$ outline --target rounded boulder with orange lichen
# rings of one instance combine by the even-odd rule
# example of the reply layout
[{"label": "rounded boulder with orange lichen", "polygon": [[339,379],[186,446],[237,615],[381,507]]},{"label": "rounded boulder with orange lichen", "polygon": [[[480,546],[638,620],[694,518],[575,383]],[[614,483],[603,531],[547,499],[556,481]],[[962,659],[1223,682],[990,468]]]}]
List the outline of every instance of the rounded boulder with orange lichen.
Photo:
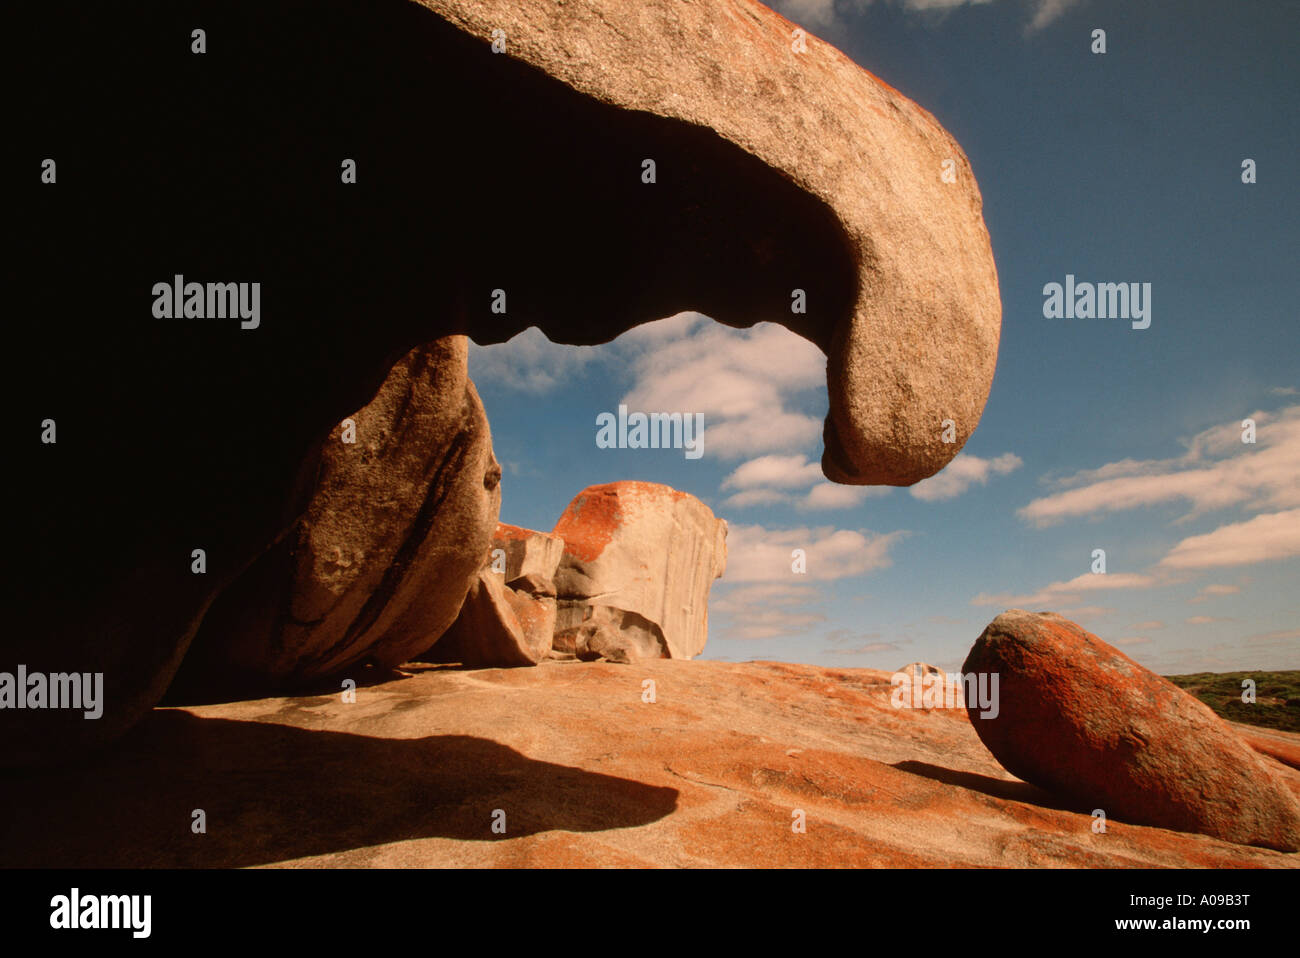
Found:
[{"label": "rounded boulder with orange lichen", "polygon": [[963,666],[963,673],[998,673],[1000,697],[994,714],[984,719],[976,702],[968,705],[969,718],[986,747],[1010,773],[1120,821],[1205,834],[1228,841],[1286,851],[1300,850],[1300,803],[1269,764],[1204,704],[1080,627],[1056,614],[1010,610],[997,617],[977,640]]}]

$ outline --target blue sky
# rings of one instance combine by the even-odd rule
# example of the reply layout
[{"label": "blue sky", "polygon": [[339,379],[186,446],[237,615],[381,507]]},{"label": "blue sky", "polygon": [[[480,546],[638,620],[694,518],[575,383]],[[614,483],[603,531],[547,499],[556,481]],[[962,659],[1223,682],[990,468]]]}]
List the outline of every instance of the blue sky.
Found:
[{"label": "blue sky", "polygon": [[[694,313],[663,319],[600,347],[559,347],[531,329],[506,345],[471,348],[470,370],[485,403],[504,470],[502,520],[548,531],[575,493],[592,484],[627,478],[663,482],[696,495],[729,522],[729,567],[712,591],[707,659],[768,659],[891,670],[918,659],[955,671],[987,622],[1008,606],[1060,611],[1158,672],[1300,667],[1300,189],[1297,185],[1300,3],[1108,2],[1093,0],[789,0],[774,6],[931,111],[964,147],[978,179],[999,273],[1004,323],[997,375],[981,423],[959,458],[938,476],[909,489],[835,487],[820,477],[821,421],[827,409],[824,356],[779,326],[731,330]],[[623,403],[633,410],[704,412],[708,427],[703,458],[688,460],[681,450],[596,449],[596,417]],[[1151,326],[1141,331],[1117,320],[1043,318],[1043,287],[1069,274],[1081,281],[1151,283]],[[790,573],[790,550],[807,549],[808,573]],[[1106,29],[1107,53],[1089,52],[1095,28]],[[1240,182],[1245,158],[1256,162],[1257,183]],[[1241,442],[1245,418],[1256,420],[1256,443]],[[1096,548],[1106,552],[1106,575],[1091,573]]]}]

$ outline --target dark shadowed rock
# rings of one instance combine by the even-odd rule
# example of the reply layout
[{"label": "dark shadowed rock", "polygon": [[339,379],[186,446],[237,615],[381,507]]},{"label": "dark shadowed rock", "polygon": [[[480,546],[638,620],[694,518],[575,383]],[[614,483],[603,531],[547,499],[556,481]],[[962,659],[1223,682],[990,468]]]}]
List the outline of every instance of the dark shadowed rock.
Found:
[{"label": "dark shadowed rock", "polygon": [[[14,315],[42,315],[76,263],[72,300],[96,304],[60,317],[63,348],[51,349],[47,323],[14,324],[8,346],[24,374],[0,379],[4,407],[22,424],[58,419],[58,445],[21,451],[8,544],[21,561],[5,583],[12,624],[0,641],[4,660],[36,670],[104,672],[104,718],[90,723],[70,713],[25,711],[0,720],[0,764],[68,757],[77,747],[113,739],[140,719],[166,690],[212,600],[257,561],[270,580],[307,573],[316,583],[271,662],[253,645],[238,656],[282,676],[341,666],[366,646],[387,661],[424,638],[446,596],[384,600],[389,584],[365,582],[369,559],[318,550],[308,568],[264,556],[297,535],[304,465],[341,420],[371,400],[395,363],[418,345],[456,333],[498,343],[535,324],[556,343],[600,344],[641,323],[693,308],[735,327],[778,321],[818,345],[828,356],[825,474],[842,483],[913,483],[956,456],[980,417],[996,359],[1001,302],[978,190],[963,151],[930,114],[815,37],[794,53],[791,23],[756,2],[461,0],[438,2],[319,0],[309,10],[277,0],[225,10],[224,54],[261,67],[157,83],[175,48],[174,10],[160,1],[83,8],[71,19],[56,5],[33,5],[16,72],[44,77],[40,92],[15,107],[13,142],[52,143],[76,130],[77,186],[52,190],[31,176],[17,183]],[[261,325],[152,318],[149,285],[179,273],[197,281],[259,281],[263,287]],[[337,158],[356,154],[359,183],[340,185]],[[253,618],[269,614],[274,595],[243,592]],[[509,291],[508,312],[491,312],[493,289]],[[206,150],[214,129],[247,131]],[[206,549],[207,572],[191,574],[193,549]],[[491,52],[492,29],[506,31],[506,55]],[[644,157],[657,161],[656,183],[640,181]],[[791,312],[793,290],[807,294],[807,313]],[[942,442],[942,420],[953,420],[957,442]],[[180,210],[195,228],[171,228]],[[949,158],[957,182],[940,180]]]},{"label": "dark shadowed rock", "polygon": [[372,401],[349,418],[353,426],[336,429],[322,447],[303,516],[286,537],[215,603],[178,675],[178,695],[188,688],[236,691],[245,684],[275,687],[307,682],[369,661],[394,666],[422,650],[451,625],[490,545],[500,505],[499,468],[494,457],[486,417],[466,370],[467,343],[464,337],[448,337],[415,350],[396,365]]},{"label": "dark shadowed rock", "polygon": [[1075,624],[1055,614],[1010,610],[997,617],[977,640],[963,666],[963,672],[998,673],[1001,701],[995,718],[981,718],[978,705],[967,706],[971,721],[983,742],[1006,769],[1026,781],[1068,797],[1122,821],[1206,834],[1225,840],[1287,851],[1300,850],[1300,803],[1271,767],[1204,704]]}]

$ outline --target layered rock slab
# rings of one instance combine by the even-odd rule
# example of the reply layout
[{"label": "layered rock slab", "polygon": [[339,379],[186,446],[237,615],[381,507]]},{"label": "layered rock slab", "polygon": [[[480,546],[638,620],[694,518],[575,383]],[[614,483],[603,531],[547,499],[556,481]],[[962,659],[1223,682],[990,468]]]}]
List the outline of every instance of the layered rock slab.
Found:
[{"label": "layered rock slab", "polygon": [[306,508],[289,533],[219,599],[210,611],[178,676],[176,695],[192,689],[233,691],[243,686],[293,686],[369,662],[390,665],[409,659],[445,632],[454,621],[489,548],[500,508],[500,475],[484,410],[467,372],[467,339],[456,335],[413,350],[395,365],[371,402],[344,421],[322,446],[304,490]]},{"label": "layered rock slab", "polygon": [[963,666],[963,672],[998,674],[1001,700],[995,717],[981,718],[978,704],[968,705],[973,726],[986,746],[1007,770],[1026,781],[1104,812],[1108,818],[1210,835],[1228,841],[1287,851],[1300,850],[1300,805],[1273,763],[1265,761],[1206,705],[1075,624],[1056,614],[1010,610],[997,617],[977,640]]},{"label": "layered rock slab", "polygon": [[559,605],[556,625],[557,635],[595,620],[630,638],[630,648],[640,657],[692,658],[703,650],[707,637],[707,604],[711,582],[723,574],[726,562],[726,523],[695,497],[659,483],[623,481],[589,487],[574,497],[553,530],[564,541],[564,554],[555,576]]},{"label": "layered rock slab", "polygon": [[[10,826],[0,865],[32,867],[509,867],[823,867],[832,866],[1190,868],[1300,868],[1299,856],[1183,832],[1110,821],[1105,834],[1092,831],[1091,806],[1072,808],[1005,771],[982,744],[963,709],[898,709],[891,706],[891,673],[776,663],[658,660],[626,665],[546,662],[536,668],[474,670],[407,666],[415,675],[361,683],[351,704],[332,692],[156,711],[114,751],[87,765],[18,774],[0,797],[0,820]],[[196,838],[188,828],[196,794],[203,796],[210,832]],[[508,816],[505,835],[491,832],[494,808]],[[796,808],[806,813],[806,834],[791,831]],[[1300,773],[1278,766],[1298,790]],[[645,702],[647,680],[654,683],[654,702]]]}]

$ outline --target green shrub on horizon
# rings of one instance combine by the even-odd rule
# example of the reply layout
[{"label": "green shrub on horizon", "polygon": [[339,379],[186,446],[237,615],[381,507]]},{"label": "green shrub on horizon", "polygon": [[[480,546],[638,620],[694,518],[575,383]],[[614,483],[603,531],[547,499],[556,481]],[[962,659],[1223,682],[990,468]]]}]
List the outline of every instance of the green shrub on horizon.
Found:
[{"label": "green shrub on horizon", "polygon": [[[1202,673],[1166,676],[1173,683],[1198,698],[1222,718],[1240,723],[1290,732],[1300,733],[1300,670],[1276,671],[1260,670],[1223,673]],[[1255,681],[1256,702],[1250,705],[1242,702],[1242,682],[1245,678]]]}]

